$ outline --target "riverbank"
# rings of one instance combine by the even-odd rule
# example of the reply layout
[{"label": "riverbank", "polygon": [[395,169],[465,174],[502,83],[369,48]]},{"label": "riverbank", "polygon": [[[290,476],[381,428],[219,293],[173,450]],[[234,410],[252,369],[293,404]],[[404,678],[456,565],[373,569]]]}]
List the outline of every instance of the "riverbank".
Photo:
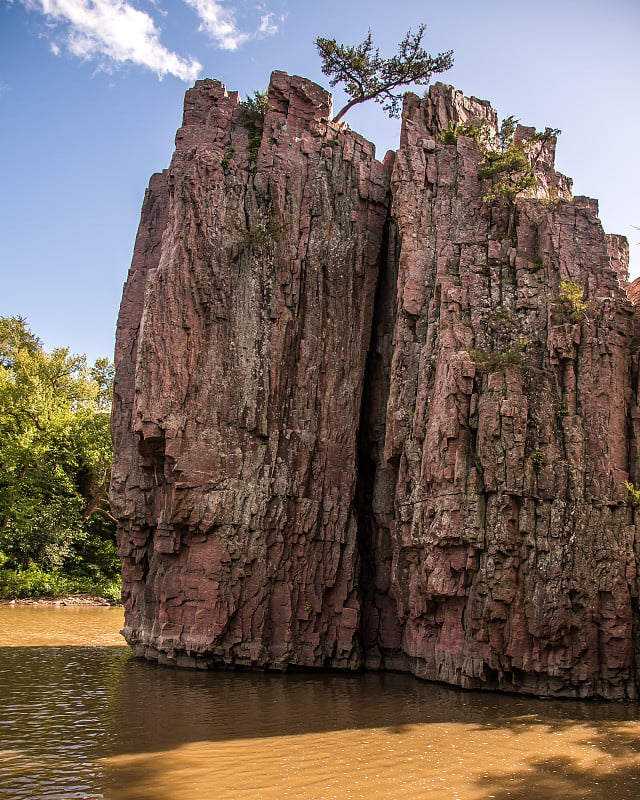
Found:
[{"label": "riverbank", "polygon": [[71,596],[58,597],[44,596],[24,598],[6,598],[0,599],[0,606],[12,606],[16,605],[25,606],[34,606],[38,605],[49,606],[120,606],[121,603],[110,598],[87,595],[69,595]]}]

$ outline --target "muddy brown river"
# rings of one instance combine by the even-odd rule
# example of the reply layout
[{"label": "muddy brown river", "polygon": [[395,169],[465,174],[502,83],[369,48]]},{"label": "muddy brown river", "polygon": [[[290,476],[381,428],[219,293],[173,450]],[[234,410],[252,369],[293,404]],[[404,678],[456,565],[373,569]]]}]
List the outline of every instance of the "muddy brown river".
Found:
[{"label": "muddy brown river", "polygon": [[640,705],[538,700],[457,690],[394,674],[309,674],[273,675],[178,671],[136,661],[118,634],[122,621],[122,609],[75,607],[4,607],[0,607],[0,798],[15,800],[259,800],[392,799],[475,800],[516,798],[542,800],[638,800],[640,796]]}]

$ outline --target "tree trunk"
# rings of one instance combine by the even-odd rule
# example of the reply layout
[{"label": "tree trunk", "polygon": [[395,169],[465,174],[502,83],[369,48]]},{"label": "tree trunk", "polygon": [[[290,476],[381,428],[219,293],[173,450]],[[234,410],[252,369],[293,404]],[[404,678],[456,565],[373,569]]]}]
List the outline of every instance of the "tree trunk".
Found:
[{"label": "tree trunk", "polygon": [[107,471],[102,482],[98,487],[92,498],[90,499],[85,508],[82,515],[82,519],[83,523],[86,522],[91,515],[96,509],[105,496],[109,485],[110,477],[109,471]]}]

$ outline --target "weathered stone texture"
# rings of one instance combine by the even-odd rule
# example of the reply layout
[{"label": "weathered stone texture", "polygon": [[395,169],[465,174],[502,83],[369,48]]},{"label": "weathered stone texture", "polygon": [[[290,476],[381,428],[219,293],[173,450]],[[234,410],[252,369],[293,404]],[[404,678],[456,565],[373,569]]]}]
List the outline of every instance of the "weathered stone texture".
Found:
[{"label": "weathered stone texture", "polygon": [[[629,284],[626,288],[626,292],[629,300],[635,305],[638,305],[640,298],[640,278],[637,278]],[[627,247],[628,250],[628,244]]]},{"label": "weathered stone texture", "polygon": [[[424,100],[406,96],[400,148],[380,165],[371,145],[344,125],[329,123],[331,96],[307,80],[275,72],[257,162],[253,164],[244,111],[217,81],[200,81],[188,92],[172,165],[150,184],[119,319],[113,428],[116,451],[111,494],[120,522],[127,638],[139,654],[168,663],[283,668],[290,666],[397,669],[463,686],[572,696],[637,697],[639,686],[638,532],[625,481],[640,482],[640,319],[626,298],[628,247],[624,238],[603,234],[594,199],[571,196],[571,181],[554,170],[555,141],[549,142],[536,165],[537,185],[515,204],[482,201],[491,183],[476,176],[483,156],[473,140],[460,135],[453,146],[438,139],[448,124],[484,120],[495,139],[498,119],[489,104],[437,83]],[[584,288],[583,308],[562,295],[562,280]],[[515,137],[526,140],[532,130],[519,126]]]},{"label": "weathered stone texture", "polygon": [[[370,429],[384,429],[384,444],[377,447],[377,469],[372,490],[375,519],[370,532],[369,594],[364,605],[366,665],[408,669],[420,676],[465,686],[576,696],[635,697],[637,693],[638,589],[636,570],[639,544],[625,485],[630,470],[627,435],[631,415],[630,350],[634,328],[633,314],[619,285],[620,261],[612,265],[594,201],[584,198],[565,199],[570,185],[545,158],[534,199],[519,199],[510,231],[509,205],[482,203],[490,184],[476,177],[482,156],[473,140],[459,136],[456,145],[441,145],[437,135],[448,124],[483,118],[492,126],[496,119],[489,108],[437,84],[423,102],[410,95],[404,103],[403,136],[392,175],[393,215],[400,241],[392,337],[382,322],[376,346],[388,365],[389,401]],[[587,308],[579,314],[560,298],[560,281],[569,279],[584,288]],[[383,614],[395,621],[375,626]]]},{"label": "weathered stone texture", "polygon": [[618,280],[621,288],[627,289],[629,282],[629,244],[626,237],[618,234],[605,234],[608,253],[611,260],[611,264],[618,276]]},{"label": "weathered stone texture", "polygon": [[[251,162],[245,114],[236,97],[214,80],[199,81],[188,93],[171,169],[153,179],[144,208],[133,266],[125,289],[118,335],[114,422],[116,449],[112,494],[120,521],[126,609],[125,635],[137,652],[152,658],[284,668],[288,664],[359,667],[356,521],[353,506],[356,476],[356,440],[377,273],[379,246],[387,212],[388,171],[374,158],[374,146],[348,129],[327,122],[330,95],[309,81],[274,72],[270,88],[270,104],[256,165]],[[169,193],[162,211],[161,192]]]}]

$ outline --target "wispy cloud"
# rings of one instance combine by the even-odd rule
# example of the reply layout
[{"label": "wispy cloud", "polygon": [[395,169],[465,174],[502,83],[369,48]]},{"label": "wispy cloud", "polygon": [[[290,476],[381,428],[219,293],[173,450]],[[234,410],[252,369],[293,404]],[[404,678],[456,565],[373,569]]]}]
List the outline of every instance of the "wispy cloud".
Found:
[{"label": "wispy cloud", "polygon": [[216,0],[185,0],[185,2],[195,10],[201,22],[200,29],[208,34],[218,47],[225,50],[235,50],[250,39],[259,38],[276,34],[279,29],[274,13],[266,13],[262,15],[258,29],[251,33],[241,30],[237,22],[235,10]]},{"label": "wispy cloud", "polygon": [[195,9],[201,21],[200,29],[206,32],[221,49],[230,50],[235,50],[242,44],[250,38],[249,34],[240,31],[237,24],[235,13],[232,9],[225,8],[221,3],[214,0],[184,0],[187,4]]},{"label": "wispy cloud", "polygon": [[148,68],[161,77],[173,75],[189,83],[196,79],[201,69],[200,63],[193,59],[186,59],[167,49],[160,41],[160,32],[151,16],[137,9],[125,0],[21,0],[28,9],[43,14],[49,23],[53,23],[52,34],[60,38],[50,44],[54,53],[60,53],[60,42],[73,55],[86,59],[96,59],[103,62],[103,66],[131,63]]},{"label": "wispy cloud", "polygon": [[[261,22],[257,32],[258,35],[266,36],[275,35],[279,30],[279,25],[274,21],[276,17],[273,13],[266,13],[261,18]],[[283,18],[280,18],[280,22],[282,22]]]}]

